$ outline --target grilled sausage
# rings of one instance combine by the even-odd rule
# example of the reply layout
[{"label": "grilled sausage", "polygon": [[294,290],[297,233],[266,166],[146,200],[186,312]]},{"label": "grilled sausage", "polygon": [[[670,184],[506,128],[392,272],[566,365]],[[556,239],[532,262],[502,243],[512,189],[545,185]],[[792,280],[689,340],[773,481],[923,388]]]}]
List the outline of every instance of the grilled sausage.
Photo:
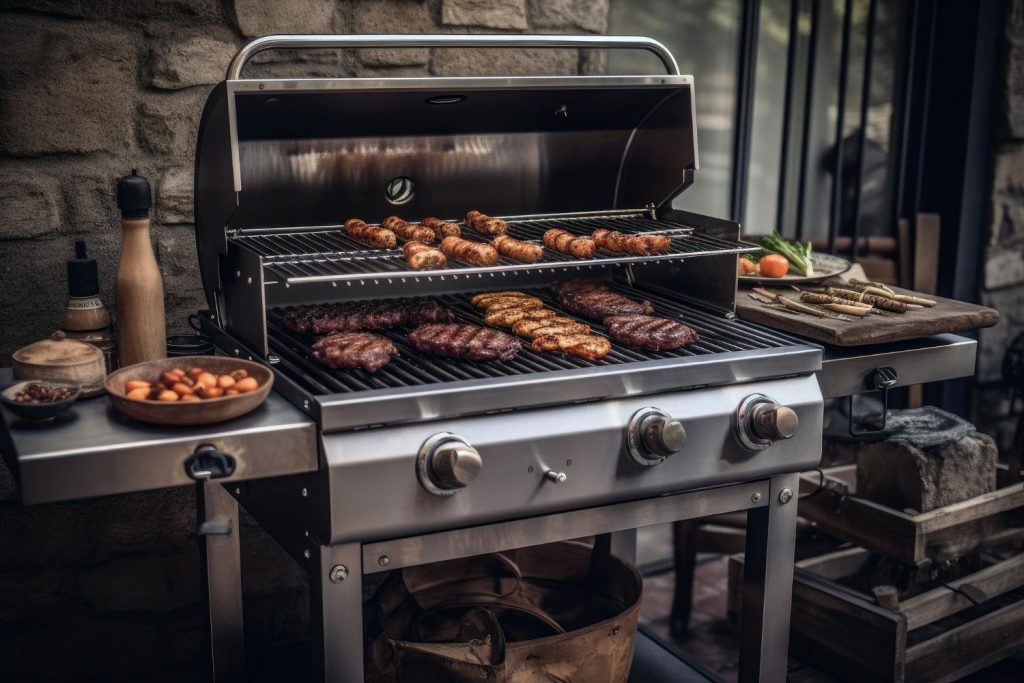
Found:
[{"label": "grilled sausage", "polygon": [[404,241],[417,241],[427,244],[433,244],[438,240],[433,230],[426,227],[412,225],[397,216],[388,216],[382,221],[381,226],[386,229],[391,230],[399,238]]},{"label": "grilled sausage", "polygon": [[510,327],[520,320],[537,320],[553,318],[558,315],[549,309],[507,308],[501,308],[493,311],[489,310],[484,314],[484,323],[490,326],[503,327]]},{"label": "grilled sausage", "polygon": [[391,231],[381,227],[370,226],[362,220],[353,218],[345,221],[344,228],[345,232],[351,237],[364,243],[376,248],[388,249],[393,248],[397,245],[397,240],[395,234]]},{"label": "grilled sausage", "polygon": [[447,266],[447,259],[443,252],[420,242],[413,240],[405,243],[402,248],[409,266],[412,270],[433,270],[442,269]]},{"label": "grilled sausage", "polygon": [[524,241],[515,239],[506,235],[498,235],[492,241],[492,245],[496,248],[498,252],[514,260],[527,263],[533,263],[539,260],[543,257],[543,247]]},{"label": "grilled sausage", "polygon": [[598,248],[614,252],[641,256],[668,252],[671,246],[671,239],[665,235],[658,235],[638,234],[632,235],[605,229],[598,229],[593,232],[592,237]]},{"label": "grilled sausage", "polygon": [[507,234],[508,230],[508,224],[503,220],[485,215],[480,212],[475,210],[471,210],[466,215],[465,224],[475,231],[481,234],[493,236]]},{"label": "grilled sausage", "polygon": [[436,217],[426,217],[421,220],[421,226],[431,229],[439,240],[443,240],[447,236],[461,236],[461,228],[455,224]]},{"label": "grilled sausage", "polygon": [[447,256],[477,266],[491,266],[496,264],[498,260],[498,252],[488,244],[470,241],[456,236],[448,236],[441,242],[440,249]]},{"label": "grilled sausage", "polygon": [[551,318],[536,320],[520,320],[512,325],[512,330],[515,334],[529,338],[535,338],[548,335],[558,335],[589,334],[590,326],[586,324],[564,316],[558,316]]},{"label": "grilled sausage", "polygon": [[543,242],[545,246],[558,252],[578,258],[588,258],[592,257],[596,249],[595,243],[592,239],[578,236],[563,229],[553,228],[545,232],[543,236]]},{"label": "grilled sausage", "polygon": [[486,309],[488,300],[503,297],[527,297],[531,296],[523,292],[512,290],[503,291],[484,292],[471,297],[470,304],[478,308]]},{"label": "grilled sausage", "polygon": [[589,360],[599,360],[611,351],[611,343],[605,338],[593,335],[579,334],[556,334],[543,336],[534,339],[531,345],[531,349],[536,352],[555,351],[560,351]]}]

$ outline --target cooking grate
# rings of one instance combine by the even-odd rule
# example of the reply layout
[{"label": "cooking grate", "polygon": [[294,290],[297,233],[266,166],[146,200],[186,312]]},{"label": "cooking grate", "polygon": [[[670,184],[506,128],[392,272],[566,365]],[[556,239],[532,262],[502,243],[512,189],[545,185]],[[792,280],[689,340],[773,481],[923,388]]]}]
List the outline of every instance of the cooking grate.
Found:
[{"label": "cooking grate", "polygon": [[[653,233],[670,235],[672,244],[669,253],[648,256],[632,256],[601,250],[592,259],[574,259],[546,249],[544,258],[537,263],[525,264],[502,257],[495,266],[478,267],[451,260],[447,269],[433,271],[409,271],[401,248],[389,250],[376,250],[346,236],[340,226],[269,229],[242,232],[232,237],[232,242],[254,252],[262,258],[266,280],[294,283],[358,280],[372,274],[405,277],[423,277],[547,269],[621,263],[636,263],[729,253],[739,253],[756,249],[756,245],[713,237],[696,232],[692,227],[666,220],[652,220],[637,212],[580,216],[523,218],[509,221],[509,234],[516,238],[540,244],[543,233],[550,228],[561,228],[587,237],[597,228],[607,228],[626,233]],[[464,229],[462,237],[482,242],[487,238]]]},{"label": "cooking grate", "polygon": [[[658,315],[680,320],[697,331],[702,339],[678,350],[654,352],[625,346],[613,342],[612,351],[600,361],[590,361],[558,353],[533,353],[527,346],[511,361],[478,363],[445,359],[416,351],[405,341],[406,330],[388,330],[381,332],[393,341],[401,355],[373,375],[361,370],[332,370],[313,361],[310,345],[312,338],[294,334],[283,327],[281,317],[285,311],[278,308],[268,311],[268,337],[271,352],[281,358],[277,366],[314,395],[324,395],[423,386],[468,380],[510,377],[557,371],[576,370],[649,361],[786,347],[795,344],[794,340],[768,330],[725,318],[649,291],[619,289],[625,294],[634,296],[640,294],[652,301]],[[439,301],[453,310],[458,321],[482,325],[482,312],[468,304],[472,294],[437,296]],[[576,317],[560,308],[544,289],[524,290],[545,300],[545,305],[563,315]],[[604,326],[588,321],[597,334],[607,334]]]}]

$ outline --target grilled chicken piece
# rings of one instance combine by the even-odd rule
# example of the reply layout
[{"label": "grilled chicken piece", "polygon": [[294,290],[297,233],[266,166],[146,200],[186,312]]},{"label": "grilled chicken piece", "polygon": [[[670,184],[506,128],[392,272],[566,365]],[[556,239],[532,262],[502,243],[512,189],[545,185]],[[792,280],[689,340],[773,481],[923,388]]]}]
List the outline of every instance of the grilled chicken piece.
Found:
[{"label": "grilled chicken piece", "polygon": [[544,253],[542,247],[525,241],[515,239],[506,235],[498,235],[492,241],[492,245],[503,255],[517,261],[527,263],[533,263],[541,259]]},{"label": "grilled chicken piece", "polygon": [[381,223],[382,227],[395,233],[398,238],[405,242],[412,241],[417,241],[426,244],[433,244],[439,240],[432,229],[426,227],[413,225],[409,223],[397,216],[388,216]]},{"label": "grilled chicken piece", "polygon": [[427,245],[418,241],[407,241],[402,248],[409,266],[412,270],[434,270],[446,268],[447,264],[447,259],[443,252],[436,248]]},{"label": "grilled chicken piece", "polygon": [[609,336],[618,342],[654,351],[677,349],[689,343],[700,340],[698,334],[691,328],[676,321],[656,316],[631,314],[629,315],[615,315],[604,317],[603,324],[608,327]]},{"label": "grilled chicken piece", "polygon": [[361,368],[372,374],[389,363],[392,356],[398,355],[398,351],[391,341],[380,335],[368,332],[339,332],[320,338],[312,344],[312,355],[317,362],[328,367],[352,369]]},{"label": "grilled chicken piece", "polygon": [[454,236],[448,236],[441,242],[440,249],[445,255],[475,266],[492,266],[498,262],[498,252],[488,244],[468,240]]},{"label": "grilled chicken piece", "polygon": [[605,229],[598,229],[593,232],[592,237],[598,248],[614,252],[641,256],[668,252],[671,247],[671,238],[665,235],[658,235],[636,234],[632,235]]},{"label": "grilled chicken piece", "polygon": [[506,291],[484,292],[471,297],[470,304],[478,308],[487,309],[487,302],[491,299],[506,297],[529,297],[531,296],[523,292],[512,290]]},{"label": "grilled chicken piece", "polygon": [[558,316],[550,318],[533,320],[520,320],[512,325],[512,330],[515,334],[529,338],[535,338],[548,335],[563,335],[590,334],[590,326],[586,324],[564,316]]},{"label": "grilled chicken piece", "polygon": [[543,308],[544,304],[542,300],[536,297],[530,296],[525,297],[500,297],[488,299],[486,306],[482,307],[488,312],[492,312],[505,309],[517,309],[534,310]]},{"label": "grilled chicken piece", "polygon": [[411,332],[408,338],[411,344],[419,351],[455,359],[476,361],[491,360],[507,361],[517,355],[521,348],[521,342],[511,335],[492,329],[469,324],[432,324],[419,327]]},{"label": "grilled chicken piece", "polygon": [[397,244],[397,240],[395,234],[391,231],[381,227],[371,226],[360,219],[350,219],[345,221],[344,226],[344,230],[349,236],[366,244],[372,247],[384,249],[394,248]]},{"label": "grilled chicken piece", "polygon": [[465,223],[476,232],[482,234],[491,236],[504,235],[508,233],[508,224],[503,220],[485,215],[480,212],[475,210],[471,210],[466,214]]},{"label": "grilled chicken piece", "polygon": [[405,298],[375,302],[356,302],[314,305],[291,308],[284,314],[282,322],[286,329],[301,334],[325,334],[337,332],[380,329],[408,325],[413,326],[428,323],[449,322],[454,319],[453,313],[433,300]]},{"label": "grilled chicken piece", "polygon": [[488,310],[484,316],[484,323],[490,326],[501,327],[510,327],[520,320],[540,320],[553,318],[557,316],[555,312],[548,309],[506,308],[502,308],[494,311]]},{"label": "grilled chicken piece", "polygon": [[538,337],[533,340],[531,347],[534,352],[560,351],[592,361],[601,359],[611,351],[611,343],[605,338],[593,335],[581,334],[556,334]]},{"label": "grilled chicken piece", "polygon": [[421,220],[420,225],[433,231],[438,240],[442,240],[446,237],[451,236],[461,236],[461,229],[458,225],[436,217],[426,217]]},{"label": "grilled chicken piece", "polygon": [[596,250],[596,244],[592,239],[579,236],[559,228],[553,228],[545,232],[542,239],[545,246],[558,252],[578,258],[591,258]]},{"label": "grilled chicken piece", "polygon": [[654,313],[653,305],[648,301],[637,301],[616,292],[603,283],[583,280],[575,280],[553,285],[552,289],[560,305],[571,313],[599,321],[606,316],[632,313],[646,315]]}]

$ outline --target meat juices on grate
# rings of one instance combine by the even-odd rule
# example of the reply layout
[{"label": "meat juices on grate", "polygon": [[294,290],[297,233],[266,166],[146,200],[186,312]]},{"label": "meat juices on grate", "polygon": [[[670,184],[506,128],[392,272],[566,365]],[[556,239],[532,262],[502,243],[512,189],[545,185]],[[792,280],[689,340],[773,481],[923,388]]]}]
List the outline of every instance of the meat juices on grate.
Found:
[{"label": "meat juices on grate", "polygon": [[328,367],[350,369],[361,368],[372,374],[389,363],[392,356],[398,355],[398,350],[391,341],[380,335],[368,332],[339,332],[321,338],[312,343],[312,356],[317,362]]},{"label": "meat juices on grate", "polygon": [[420,351],[454,359],[475,361],[496,360],[506,361],[516,356],[521,348],[521,343],[517,338],[499,331],[475,325],[450,323],[448,324],[430,324],[419,327],[411,332],[408,338],[413,347]]},{"label": "meat juices on grate", "polygon": [[606,339],[600,336],[583,334],[553,334],[535,338],[532,343],[531,348],[534,352],[561,351],[588,360],[598,360],[608,354],[611,349],[611,343]]},{"label": "meat juices on grate", "polygon": [[563,283],[556,283],[551,288],[560,305],[571,313],[599,321],[609,315],[638,314],[648,315],[654,312],[653,305],[648,300],[638,301],[613,291],[605,283],[583,280],[574,280]]},{"label": "meat juices on grate", "polygon": [[453,312],[430,299],[402,299],[380,301],[321,304],[291,308],[285,312],[282,321],[286,329],[301,334],[326,334],[336,332],[383,329],[401,326],[412,326],[429,323],[448,322],[454,320]]},{"label": "meat juices on grate", "polygon": [[609,336],[617,342],[654,351],[677,349],[689,343],[700,340],[698,334],[691,328],[676,321],[660,317],[634,314],[606,316],[602,322],[608,327]]}]

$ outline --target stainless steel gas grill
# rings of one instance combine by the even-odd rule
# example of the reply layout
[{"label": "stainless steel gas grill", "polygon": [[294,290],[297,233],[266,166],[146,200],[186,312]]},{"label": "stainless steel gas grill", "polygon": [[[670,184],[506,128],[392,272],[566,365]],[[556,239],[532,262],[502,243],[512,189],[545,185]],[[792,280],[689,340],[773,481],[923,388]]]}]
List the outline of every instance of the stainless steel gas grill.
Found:
[{"label": "stainless steel gas grill", "polygon": [[[249,482],[231,492],[310,572],[318,665],[327,680],[354,681],[363,677],[362,578],[367,573],[613,531],[618,551],[629,556],[632,528],[727,511],[750,509],[741,679],[775,681],[784,678],[798,472],[818,464],[823,403],[814,373],[821,368],[821,348],[735,320],[736,253],[747,250],[736,224],[672,209],[671,200],[693,183],[698,166],[692,77],[677,75],[674,60],[660,44],[644,38],[535,36],[294,36],[259,39],[242,50],[207,103],[200,130],[195,174],[198,253],[210,310],[205,323],[224,351],[265,360],[276,372],[275,388],[318,424],[320,468],[311,474]],[[400,353],[376,373],[326,368],[313,358],[310,336],[287,330],[281,319],[291,305],[430,296],[452,311],[458,322],[483,324],[469,297],[482,291],[515,289],[538,297],[554,312],[571,317],[550,294],[549,284],[579,278],[603,281],[617,293],[651,302],[656,315],[680,321],[697,332],[700,339],[674,351],[649,351],[616,343],[600,361],[523,349],[512,361],[475,363],[434,357],[413,349],[404,326],[381,331]],[[240,77],[247,59],[263,49],[370,46],[641,48],[660,56],[668,75],[577,77],[251,80]],[[444,270],[410,271],[400,249],[374,249],[346,235],[340,224],[355,216],[375,225],[392,213],[414,222],[427,215],[456,219],[472,208],[506,219],[511,237],[539,244],[544,231],[557,227],[586,238],[597,228],[670,236],[669,249],[645,257],[600,250],[581,260],[549,250],[536,264],[502,259],[482,268],[451,259]],[[486,241],[466,228],[464,239]]]}]

